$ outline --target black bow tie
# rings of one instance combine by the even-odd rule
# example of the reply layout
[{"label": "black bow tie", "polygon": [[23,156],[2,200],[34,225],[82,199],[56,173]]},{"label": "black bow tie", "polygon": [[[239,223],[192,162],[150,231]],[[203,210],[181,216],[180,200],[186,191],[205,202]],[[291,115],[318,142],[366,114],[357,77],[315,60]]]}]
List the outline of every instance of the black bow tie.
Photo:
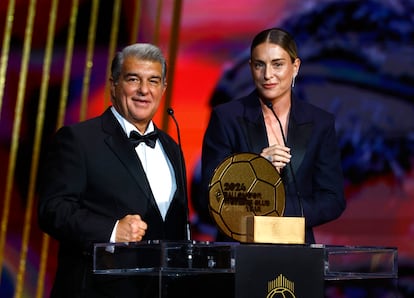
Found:
[{"label": "black bow tie", "polygon": [[130,141],[134,146],[135,148],[141,142],[145,142],[146,145],[154,149],[158,135],[156,131],[154,131],[145,135],[142,135],[140,134],[136,131],[132,131],[131,130],[129,139]]}]

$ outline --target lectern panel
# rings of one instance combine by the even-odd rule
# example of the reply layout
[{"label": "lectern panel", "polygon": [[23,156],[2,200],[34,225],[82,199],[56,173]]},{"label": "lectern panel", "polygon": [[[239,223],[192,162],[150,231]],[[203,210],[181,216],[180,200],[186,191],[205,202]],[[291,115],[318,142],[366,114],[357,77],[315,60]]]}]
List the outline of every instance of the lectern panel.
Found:
[{"label": "lectern panel", "polygon": [[256,245],[252,244],[247,246],[240,246],[236,247],[236,254],[235,297],[240,298],[265,297],[287,297],[291,298],[298,297],[324,298],[324,278],[323,274],[324,254],[322,248],[313,248],[308,246],[294,245]]}]

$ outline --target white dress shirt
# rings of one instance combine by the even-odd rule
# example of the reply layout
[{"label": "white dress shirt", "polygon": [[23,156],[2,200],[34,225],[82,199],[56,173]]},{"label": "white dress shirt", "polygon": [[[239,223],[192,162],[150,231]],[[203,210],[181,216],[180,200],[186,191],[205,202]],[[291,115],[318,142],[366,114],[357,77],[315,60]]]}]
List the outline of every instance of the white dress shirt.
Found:
[{"label": "white dress shirt", "polygon": [[[145,172],[158,207],[163,219],[165,219],[169,206],[177,188],[176,181],[173,168],[162,147],[161,143],[158,138],[154,149],[148,146],[142,141],[135,149]],[[116,111],[114,107],[111,107],[111,110],[128,137],[129,137],[131,131],[133,130],[137,131],[136,127],[125,119]],[[154,131],[154,125],[152,121],[149,124],[145,134]],[[111,235],[111,242],[115,242],[115,234],[118,220]]]}]

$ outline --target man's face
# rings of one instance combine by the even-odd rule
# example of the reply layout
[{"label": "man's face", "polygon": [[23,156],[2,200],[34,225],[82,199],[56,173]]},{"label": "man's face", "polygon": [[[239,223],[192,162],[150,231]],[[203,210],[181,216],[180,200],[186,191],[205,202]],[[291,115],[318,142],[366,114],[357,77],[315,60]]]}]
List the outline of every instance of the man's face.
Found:
[{"label": "man's face", "polygon": [[111,80],[111,97],[113,105],[120,114],[127,120],[136,126],[138,130],[144,133],[150,120],[152,119],[158,108],[165,90],[166,86],[162,78],[162,67],[161,63],[152,61],[135,59],[135,57],[126,57],[122,66],[121,73],[118,81]]},{"label": "man's face", "polygon": [[258,45],[253,49],[250,64],[251,71],[256,87],[261,97],[266,100],[273,101],[290,92],[293,78],[297,74],[301,60],[297,59],[292,63],[290,56],[283,48],[275,44],[269,43],[266,42]]}]

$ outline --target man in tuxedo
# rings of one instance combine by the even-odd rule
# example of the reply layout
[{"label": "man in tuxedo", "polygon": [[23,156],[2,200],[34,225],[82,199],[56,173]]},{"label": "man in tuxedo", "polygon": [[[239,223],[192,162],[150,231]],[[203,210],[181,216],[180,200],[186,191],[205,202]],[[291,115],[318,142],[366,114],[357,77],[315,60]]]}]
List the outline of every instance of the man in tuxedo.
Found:
[{"label": "man in tuxedo", "polygon": [[158,108],[166,87],[166,61],[160,49],[150,44],[133,44],[118,52],[112,62],[110,85],[112,106],[98,117],[70,126],[61,127],[55,135],[43,167],[39,197],[38,216],[41,229],[59,242],[58,265],[51,297],[147,297],[149,283],[136,277],[112,277],[92,274],[93,243],[132,242],[144,240],[187,240],[187,207],[184,166],[181,161],[179,147],[173,139],[155,126],[152,119]]}]

